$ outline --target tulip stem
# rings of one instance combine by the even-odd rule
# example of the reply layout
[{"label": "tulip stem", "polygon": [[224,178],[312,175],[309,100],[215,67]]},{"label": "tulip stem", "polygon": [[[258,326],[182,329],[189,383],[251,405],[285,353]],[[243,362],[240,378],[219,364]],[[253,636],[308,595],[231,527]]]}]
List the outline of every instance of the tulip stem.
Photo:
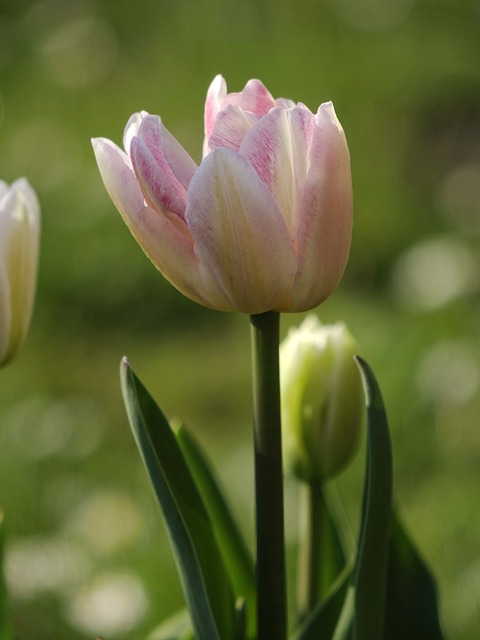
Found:
[{"label": "tulip stem", "polygon": [[320,582],[322,555],[322,531],[326,507],[321,480],[314,480],[303,485],[301,524],[303,537],[301,541],[298,568],[298,611],[300,620],[305,619],[318,603],[323,586]]},{"label": "tulip stem", "polygon": [[284,525],[283,484],[279,371],[279,335],[280,315],[274,311],[251,316],[252,340],[255,463],[256,519],[256,542],[257,552],[256,559],[258,640],[286,640],[287,634],[286,587]]}]

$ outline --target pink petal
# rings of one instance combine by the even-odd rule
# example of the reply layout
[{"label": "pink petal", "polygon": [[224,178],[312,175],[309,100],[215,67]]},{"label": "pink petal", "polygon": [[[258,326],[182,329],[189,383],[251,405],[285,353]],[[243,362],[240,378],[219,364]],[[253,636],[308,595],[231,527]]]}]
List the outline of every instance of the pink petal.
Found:
[{"label": "pink petal", "polygon": [[107,191],[136,240],[157,268],[174,286],[188,297],[205,306],[211,306],[205,296],[199,274],[198,263],[193,250],[193,239],[185,223],[177,217],[173,219],[166,214],[156,211],[145,205],[143,194],[132,170],[129,157],[110,140],[98,138],[92,140],[94,150],[100,172]]},{"label": "pink petal", "polygon": [[308,151],[314,127],[314,116],[309,110],[302,108],[285,109],[277,106],[257,122],[245,138],[240,148],[240,153],[247,158],[261,179],[271,191],[289,229],[292,239],[296,244],[297,232],[300,222],[300,211],[304,188],[308,170]]},{"label": "pink petal", "polygon": [[232,150],[222,148],[214,151],[205,158],[190,184],[186,219],[195,241],[195,252],[200,262],[200,272],[207,290],[220,290],[229,302],[229,308],[247,313],[257,313],[288,308],[292,301],[292,287],[296,269],[296,258],[286,225],[268,190],[245,159]]},{"label": "pink petal", "polygon": [[313,134],[309,156],[309,170],[301,206],[301,223],[298,234],[299,269],[296,280],[293,310],[300,311],[309,309],[323,301],[334,290],[343,274],[347,262],[350,247],[352,224],[352,193],[350,159],[346,139],[331,102],[320,106],[315,119],[315,129]]},{"label": "pink petal", "polygon": [[222,101],[222,105],[235,104],[242,108],[244,111],[248,111],[260,117],[266,114],[275,106],[275,102],[272,96],[260,80],[253,79],[248,81],[244,88],[241,92],[228,94]]},{"label": "pink petal", "polygon": [[146,116],[142,121],[139,127],[137,136],[132,139],[130,148],[133,167],[141,186],[142,190],[149,205],[156,209],[169,211],[183,219],[186,205],[186,191],[197,166],[188,154],[162,124],[161,119],[157,116]]},{"label": "pink petal", "polygon": [[297,106],[300,106],[301,103],[297,104],[293,101],[289,99],[283,98],[279,98],[275,99],[275,106],[280,106],[287,109],[288,108],[293,108]]},{"label": "pink petal", "polygon": [[226,147],[238,151],[239,148],[245,136],[252,127],[257,122],[258,117],[251,113],[244,112],[241,108],[236,105],[227,105],[218,113],[209,143],[210,150],[220,147]]},{"label": "pink petal", "polygon": [[212,133],[217,115],[218,111],[221,109],[223,100],[227,93],[226,83],[221,75],[217,75],[211,83],[207,93],[204,116],[204,131],[203,156],[206,156],[210,150],[208,145],[208,141]]}]

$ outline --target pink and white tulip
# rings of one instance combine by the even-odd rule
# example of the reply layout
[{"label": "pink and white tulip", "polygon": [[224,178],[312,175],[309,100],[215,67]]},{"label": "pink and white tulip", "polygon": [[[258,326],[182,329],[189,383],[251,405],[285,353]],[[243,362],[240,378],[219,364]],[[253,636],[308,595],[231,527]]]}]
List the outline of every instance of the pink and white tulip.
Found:
[{"label": "pink and white tulip", "polygon": [[322,104],[315,115],[305,105],[282,99],[275,100],[259,80],[250,80],[241,92],[228,94],[224,79],[218,75],[209,87],[205,108],[205,136],[202,162],[198,165],[164,126],[160,117],[141,112],[133,115],[127,124],[124,135],[124,151],[108,139],[95,137],[92,141],[101,175],[109,195],[142,248],[155,265],[174,286],[191,299],[210,308],[254,314],[270,311],[307,311],[325,300],[335,289],[344,271],[349,253],[352,223],[352,196],[350,162],[346,139],[331,102]]},{"label": "pink and white tulip", "polygon": [[0,179],[0,366],[6,364],[16,356],[25,339],[30,323],[35,293],[39,246],[40,216],[39,204],[35,193],[26,180],[22,178],[14,182],[10,187]]}]

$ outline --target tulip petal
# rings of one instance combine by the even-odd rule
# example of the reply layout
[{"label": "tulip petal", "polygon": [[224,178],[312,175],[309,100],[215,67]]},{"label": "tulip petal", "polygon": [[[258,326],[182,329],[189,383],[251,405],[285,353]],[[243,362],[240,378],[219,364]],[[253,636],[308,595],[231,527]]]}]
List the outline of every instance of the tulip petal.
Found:
[{"label": "tulip petal", "polygon": [[267,187],[262,183],[249,163],[237,153],[229,149],[217,149],[205,158],[190,184],[186,214],[186,220],[195,240],[195,251],[200,263],[200,272],[207,290],[216,285],[229,301],[231,310],[238,310],[251,314],[290,308],[292,298],[292,288],[296,270],[296,258],[286,225]]},{"label": "tulip petal", "polygon": [[105,138],[93,138],[92,144],[101,176],[109,196],[127,224],[130,219],[135,217],[145,206],[145,200],[141,189],[134,174],[132,164],[127,154],[111,141]]},{"label": "tulip petal", "polygon": [[227,93],[226,83],[221,75],[217,75],[211,83],[207,92],[204,115],[204,129],[203,158],[210,152],[208,142],[213,130],[218,111],[221,109],[223,100]]},{"label": "tulip petal", "polygon": [[183,219],[186,205],[186,191],[197,166],[190,156],[167,130],[158,116],[146,116],[142,121],[138,130],[137,136],[132,139],[130,148],[132,165],[148,204],[156,209],[169,211]]},{"label": "tulip petal", "polygon": [[309,169],[301,206],[301,223],[298,234],[299,269],[295,286],[294,309],[299,311],[308,309],[323,301],[336,287],[344,271],[347,262],[350,247],[352,223],[352,190],[349,152],[345,136],[331,103],[321,105],[315,117],[315,125],[309,153]]},{"label": "tulip petal", "polygon": [[11,324],[10,293],[10,289],[9,282],[5,267],[0,256],[0,300],[2,304],[2,307],[0,315],[0,364],[3,364],[6,359],[9,343]]},{"label": "tulip petal", "polygon": [[205,306],[212,306],[206,298],[199,275],[198,262],[193,250],[193,239],[184,221],[165,212],[154,210],[146,206],[142,192],[139,186],[127,155],[110,140],[99,138],[91,140],[100,172],[107,191],[131,232],[146,254],[161,273],[179,290],[191,299]]},{"label": "tulip petal", "polygon": [[218,113],[212,133],[209,140],[209,146],[211,150],[220,147],[225,147],[238,151],[242,142],[246,135],[257,121],[258,117],[253,114],[243,111],[239,106],[231,104],[225,107]]},{"label": "tulip petal", "polygon": [[314,116],[309,110],[302,108],[285,109],[277,106],[257,122],[245,138],[240,148],[240,153],[247,158],[261,179],[269,188],[284,218],[296,247],[297,232],[300,222],[300,210],[308,168],[308,149],[314,126]]},{"label": "tulip petal", "polygon": [[252,113],[260,117],[268,113],[275,105],[275,101],[270,93],[263,84],[262,82],[256,79],[253,79],[248,81],[244,88],[241,92],[227,94],[222,101],[222,105],[232,104],[236,104],[244,110]]},{"label": "tulip petal", "polygon": [[145,111],[139,111],[141,112],[134,113],[129,119],[125,128],[123,137],[123,141],[125,152],[130,156],[130,148],[133,137],[137,136],[139,128],[144,118],[149,114]]},{"label": "tulip petal", "polygon": [[287,109],[296,107],[301,105],[301,103],[296,104],[293,100],[284,98],[278,98],[276,99],[275,100],[275,106],[280,106]]},{"label": "tulip petal", "polygon": [[5,181],[1,180],[0,181],[0,208],[1,206],[1,200],[6,193],[7,193],[9,188],[7,183]]},{"label": "tulip petal", "polygon": [[[8,298],[0,298],[6,300],[9,308],[6,314],[10,317],[9,324],[8,343],[2,357],[2,365],[15,356],[25,339],[32,315],[36,283],[36,276],[38,261],[40,225],[40,208],[36,195],[25,178],[21,178],[13,183],[8,192],[2,199],[2,233],[0,241],[0,254],[2,258],[2,265],[3,277],[8,278]],[[3,292],[6,296],[5,283],[1,284]]]}]

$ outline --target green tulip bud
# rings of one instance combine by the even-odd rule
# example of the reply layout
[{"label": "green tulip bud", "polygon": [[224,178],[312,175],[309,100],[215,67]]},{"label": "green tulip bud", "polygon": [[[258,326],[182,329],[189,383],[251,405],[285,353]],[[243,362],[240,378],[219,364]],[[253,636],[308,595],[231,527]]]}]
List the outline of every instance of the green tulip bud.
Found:
[{"label": "green tulip bud", "polygon": [[353,357],[357,351],[355,340],[344,324],[322,325],[315,316],[309,315],[299,328],[292,328],[280,348],[280,372],[284,455],[286,468],[304,481],[323,480],[333,477],[352,457],[358,444],[362,412],[360,375]]}]

